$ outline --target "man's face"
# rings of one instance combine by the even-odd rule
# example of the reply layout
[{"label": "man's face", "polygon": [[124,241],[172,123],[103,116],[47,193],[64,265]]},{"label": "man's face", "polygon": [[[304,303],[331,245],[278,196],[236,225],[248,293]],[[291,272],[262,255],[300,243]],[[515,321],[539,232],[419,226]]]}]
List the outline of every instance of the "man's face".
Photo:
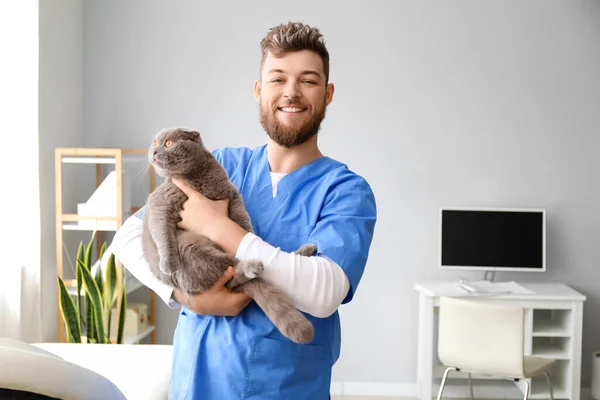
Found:
[{"label": "man's face", "polygon": [[326,85],[322,59],[317,53],[306,50],[286,54],[278,59],[269,53],[266,58],[261,73],[261,80],[255,82],[255,94],[260,107],[260,121],[270,138],[277,143],[288,148],[305,142],[317,134],[321,123],[325,116],[326,107],[332,100],[334,87],[331,83]]}]

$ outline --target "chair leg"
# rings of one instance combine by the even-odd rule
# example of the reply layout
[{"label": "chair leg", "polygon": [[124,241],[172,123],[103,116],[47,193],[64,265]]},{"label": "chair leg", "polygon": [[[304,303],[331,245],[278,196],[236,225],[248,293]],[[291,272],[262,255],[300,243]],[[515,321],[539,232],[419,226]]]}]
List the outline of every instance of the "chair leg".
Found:
[{"label": "chair leg", "polygon": [[443,376],[440,388],[437,398],[437,400],[441,400],[447,377],[450,371],[456,371],[457,369],[453,367],[450,367],[446,369]]},{"label": "chair leg", "polygon": [[529,398],[530,391],[530,387],[529,382],[525,379],[521,380],[525,383],[525,389],[524,400],[528,400]]},{"label": "chair leg", "polygon": [[549,398],[550,400],[554,400],[553,391],[553,387],[551,378],[548,372],[546,371],[543,372],[546,378],[548,384],[549,394]]},{"label": "chair leg", "polygon": [[474,400],[474,392],[473,390],[472,377],[470,372],[468,375],[468,381],[470,389],[470,392],[471,400]]}]

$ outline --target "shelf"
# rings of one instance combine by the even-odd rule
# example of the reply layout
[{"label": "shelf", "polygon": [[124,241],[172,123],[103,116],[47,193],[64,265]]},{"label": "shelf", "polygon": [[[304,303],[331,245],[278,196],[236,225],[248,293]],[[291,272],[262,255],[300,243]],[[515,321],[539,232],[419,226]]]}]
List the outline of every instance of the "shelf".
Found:
[{"label": "shelf", "polygon": [[[569,375],[570,361],[559,360],[554,368],[550,371],[553,387],[554,399],[563,399],[576,400],[570,398],[569,392],[568,375]],[[548,399],[548,388],[546,378],[542,376],[537,376],[531,379],[531,388],[530,399]]]},{"label": "shelf", "polygon": [[[63,156],[61,160],[63,164],[116,164],[116,159],[113,157],[69,157]],[[127,155],[123,158],[123,162],[126,163],[129,161],[133,161],[131,157],[135,158],[146,159],[148,154],[135,154],[133,155]]]},{"label": "shelf", "polygon": [[562,321],[548,320],[543,321],[535,321],[532,335],[535,337],[570,337],[571,333],[569,331],[568,327],[566,327]]},{"label": "shelf", "polygon": [[116,164],[116,158],[107,158],[85,157],[62,157],[62,163],[73,163],[77,164],[79,163],[100,164]]},{"label": "shelf", "polygon": [[139,341],[143,339],[152,333],[156,328],[155,326],[150,325],[147,329],[136,336],[125,336],[123,340],[123,344],[134,344]]},{"label": "shelf", "polygon": [[532,356],[547,358],[551,358],[559,360],[571,360],[570,349],[571,339],[564,337],[534,337],[532,347]]},{"label": "shelf", "polygon": [[545,358],[549,358],[559,360],[570,360],[571,358],[568,354],[567,352],[562,351],[550,348],[545,348],[547,349],[541,349],[535,350],[534,354],[531,355],[535,357]]},{"label": "shelf", "polygon": [[[546,389],[542,389],[538,390],[532,390],[529,399],[542,399],[546,400],[550,398],[549,397]],[[553,392],[554,398],[556,400],[564,399],[568,399],[570,398],[566,391],[558,389],[558,390],[554,388]]]},{"label": "shelf", "polygon": [[571,318],[572,318],[570,310],[560,310],[538,309],[534,309],[533,316],[533,331],[532,336],[537,337],[571,337]]},{"label": "shelf", "polygon": [[99,224],[94,225],[94,227],[82,226],[80,225],[76,222],[72,222],[70,223],[63,223],[62,226],[63,230],[68,231],[116,231],[117,229],[113,227],[106,226]]}]

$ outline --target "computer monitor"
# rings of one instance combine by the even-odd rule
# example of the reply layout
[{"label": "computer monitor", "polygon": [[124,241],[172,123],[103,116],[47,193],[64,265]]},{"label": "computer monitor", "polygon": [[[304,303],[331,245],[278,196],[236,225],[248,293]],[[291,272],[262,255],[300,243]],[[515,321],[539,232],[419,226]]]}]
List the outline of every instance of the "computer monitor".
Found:
[{"label": "computer monitor", "polygon": [[440,208],[440,268],[461,270],[466,269],[492,271],[529,271],[542,272],[546,270],[546,217],[544,209],[477,208]]}]

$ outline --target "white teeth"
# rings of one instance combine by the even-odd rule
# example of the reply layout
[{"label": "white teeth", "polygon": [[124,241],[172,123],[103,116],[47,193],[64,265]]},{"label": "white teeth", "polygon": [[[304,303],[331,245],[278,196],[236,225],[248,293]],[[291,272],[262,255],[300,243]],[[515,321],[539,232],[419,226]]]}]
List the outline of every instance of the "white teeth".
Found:
[{"label": "white teeth", "polygon": [[281,110],[285,112],[299,112],[303,111],[303,109],[295,107],[282,107]]}]

